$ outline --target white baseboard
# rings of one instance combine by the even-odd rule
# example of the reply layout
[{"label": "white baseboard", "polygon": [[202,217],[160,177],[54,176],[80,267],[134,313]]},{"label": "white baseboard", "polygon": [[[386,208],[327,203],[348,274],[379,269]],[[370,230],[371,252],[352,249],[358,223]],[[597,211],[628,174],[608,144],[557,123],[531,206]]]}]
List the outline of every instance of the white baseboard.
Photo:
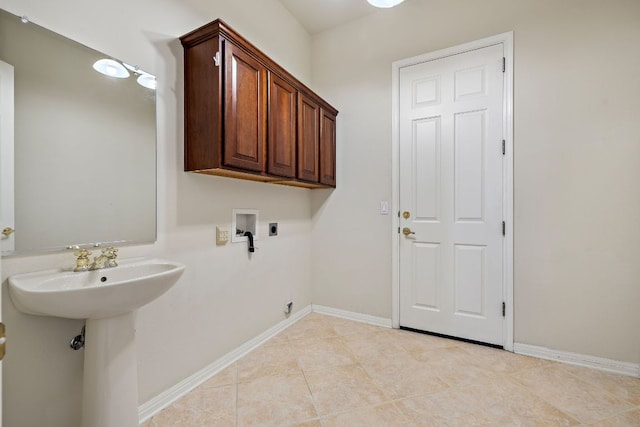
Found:
[{"label": "white baseboard", "polygon": [[187,378],[148,401],[138,407],[139,419],[141,424],[194,389],[208,380],[218,373],[253,350],[280,332],[284,330],[312,312],[312,306],[307,306],[274,326],[263,333],[230,352],[206,367]]},{"label": "white baseboard", "polygon": [[625,362],[581,354],[550,349],[543,347],[517,343],[514,343],[514,352],[518,354],[536,357],[543,359],[561,362],[579,366],[587,367],[609,372],[619,374],[640,378],[640,364],[636,363]]},{"label": "white baseboard", "polygon": [[360,322],[367,323],[373,325],[391,328],[392,326],[392,320],[385,318],[368,315],[349,311],[337,309],[319,305],[312,304],[312,311],[318,313]]}]

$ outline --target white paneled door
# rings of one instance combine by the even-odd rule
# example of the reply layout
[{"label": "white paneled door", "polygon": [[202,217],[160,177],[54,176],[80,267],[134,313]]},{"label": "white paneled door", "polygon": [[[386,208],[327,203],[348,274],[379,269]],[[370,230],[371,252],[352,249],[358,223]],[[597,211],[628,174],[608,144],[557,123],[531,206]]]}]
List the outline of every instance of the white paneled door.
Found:
[{"label": "white paneled door", "polygon": [[504,160],[503,141],[504,99],[503,44],[489,46],[400,68],[399,73],[399,173],[400,241],[399,246],[400,326],[503,346],[503,164]]}]

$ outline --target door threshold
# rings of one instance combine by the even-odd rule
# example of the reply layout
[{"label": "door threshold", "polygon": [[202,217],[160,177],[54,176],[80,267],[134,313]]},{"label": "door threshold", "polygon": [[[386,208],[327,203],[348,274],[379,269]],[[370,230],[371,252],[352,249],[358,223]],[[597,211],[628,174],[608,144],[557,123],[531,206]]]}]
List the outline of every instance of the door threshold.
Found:
[{"label": "door threshold", "polygon": [[400,329],[412,332],[444,338],[483,346],[498,349],[504,350],[504,347],[501,345],[494,344],[458,337],[452,336],[444,334],[416,329],[404,326],[400,326]]}]

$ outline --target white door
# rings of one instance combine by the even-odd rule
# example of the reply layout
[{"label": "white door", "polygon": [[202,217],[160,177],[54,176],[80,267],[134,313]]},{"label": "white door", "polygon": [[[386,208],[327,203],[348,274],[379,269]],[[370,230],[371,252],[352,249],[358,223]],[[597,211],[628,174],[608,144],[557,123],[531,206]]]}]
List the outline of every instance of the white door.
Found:
[{"label": "white door", "polygon": [[[14,217],[13,212],[13,130],[14,91],[13,66],[0,61],[0,226],[1,250],[13,250],[13,234],[3,231],[7,228],[12,229]],[[2,426],[2,360],[4,356],[5,340],[5,328],[2,322],[1,307],[2,294],[0,291],[0,427]],[[5,241],[11,242],[5,247]],[[0,278],[1,274],[1,258],[0,260]]]},{"label": "white door", "polygon": [[503,106],[504,80],[503,65],[504,49],[502,43],[490,46],[405,67],[399,70],[399,173],[400,241],[399,246],[400,326],[503,346]]}]

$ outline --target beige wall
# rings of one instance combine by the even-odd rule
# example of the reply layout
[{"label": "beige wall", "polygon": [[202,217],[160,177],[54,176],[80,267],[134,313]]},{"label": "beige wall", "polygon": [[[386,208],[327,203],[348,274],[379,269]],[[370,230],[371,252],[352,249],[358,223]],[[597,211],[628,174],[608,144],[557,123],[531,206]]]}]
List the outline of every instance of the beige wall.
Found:
[{"label": "beige wall", "polygon": [[[158,242],[152,245],[120,248],[120,257],[157,256],[184,262],[187,266],[185,274],[170,292],[140,311],[137,318],[140,399],[143,403],[234,349],[284,319],[283,305],[291,297],[296,311],[310,304],[310,191],[301,189],[182,173],[183,96],[182,49],[177,38],[189,31],[220,16],[304,82],[310,79],[310,37],[276,0],[241,0],[141,1],[79,2],[64,0],[53,3],[36,0],[0,0],[0,7],[19,15],[26,15],[39,24],[154,73],[158,78]],[[8,329],[8,352],[4,364],[4,426],[76,427],[80,419],[83,353],[69,350],[68,342],[82,328],[82,322],[20,314],[12,305],[6,290],[6,276],[18,273],[72,265],[72,254],[51,255],[2,259],[3,319]],[[259,249],[250,261],[245,243],[215,246],[215,225],[231,225],[232,208],[254,208],[260,211],[260,240],[256,242]],[[279,222],[279,237],[268,238],[267,222]]]},{"label": "beige wall", "polygon": [[391,200],[391,62],[512,30],[515,43],[515,122],[515,199],[515,342],[630,362],[640,363],[640,311],[637,307],[640,297],[640,226],[640,197],[637,189],[640,178],[640,54],[640,2],[633,0],[600,1],[584,0],[483,0],[408,0],[397,8],[385,10],[313,38],[312,70],[314,83],[340,111],[338,126],[338,188],[330,198],[316,192],[312,194],[313,228],[313,303],[387,318],[391,317],[391,218],[378,215],[380,200]]}]

